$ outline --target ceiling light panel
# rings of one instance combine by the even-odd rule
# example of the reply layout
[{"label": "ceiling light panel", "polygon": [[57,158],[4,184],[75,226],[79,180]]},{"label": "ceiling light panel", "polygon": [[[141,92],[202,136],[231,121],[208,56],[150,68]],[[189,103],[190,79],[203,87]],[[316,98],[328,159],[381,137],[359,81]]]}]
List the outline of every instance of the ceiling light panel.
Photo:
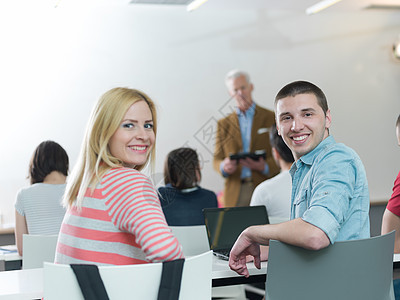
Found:
[{"label": "ceiling light panel", "polygon": [[133,4],[151,4],[168,5],[186,5],[191,2],[193,1],[191,0],[132,0],[128,3]]}]

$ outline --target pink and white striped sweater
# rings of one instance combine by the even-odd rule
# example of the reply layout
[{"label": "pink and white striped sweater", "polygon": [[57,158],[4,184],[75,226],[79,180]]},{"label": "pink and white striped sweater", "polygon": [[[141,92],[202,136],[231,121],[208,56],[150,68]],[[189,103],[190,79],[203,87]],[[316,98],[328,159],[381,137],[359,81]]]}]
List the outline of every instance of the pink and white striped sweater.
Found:
[{"label": "pink and white striped sweater", "polygon": [[183,254],[181,246],[168,227],[156,191],[148,178],[137,170],[126,168],[116,168],[108,171],[94,190],[88,189],[83,201],[81,210],[74,206],[68,210],[64,218],[59,235],[56,253],[55,262],[64,264],[77,263],[93,263],[99,265],[118,265],[135,264],[151,262],[158,262],[182,258]]}]

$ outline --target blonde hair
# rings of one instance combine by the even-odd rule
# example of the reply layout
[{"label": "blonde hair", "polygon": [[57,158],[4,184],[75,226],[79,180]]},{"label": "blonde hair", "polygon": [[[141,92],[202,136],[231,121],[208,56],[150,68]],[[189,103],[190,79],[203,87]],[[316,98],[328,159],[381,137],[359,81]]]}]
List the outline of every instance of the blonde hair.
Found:
[{"label": "blonde hair", "polygon": [[[86,128],[86,131],[77,163],[71,175],[67,185],[63,201],[65,206],[70,206],[75,203],[80,208],[86,191],[90,187],[95,187],[100,181],[103,175],[111,168],[122,167],[124,162],[111,154],[108,145],[111,138],[120,125],[128,109],[135,103],[139,101],[145,101],[148,105],[152,115],[153,121],[153,130],[156,138],[157,126],[157,121],[156,108],[154,102],[144,93],[135,89],[121,88],[114,88],[103,94],[94,108]],[[146,161],[143,165],[134,166],[134,169],[141,170],[148,165],[149,161],[151,166],[154,167],[155,155],[155,142]]]}]

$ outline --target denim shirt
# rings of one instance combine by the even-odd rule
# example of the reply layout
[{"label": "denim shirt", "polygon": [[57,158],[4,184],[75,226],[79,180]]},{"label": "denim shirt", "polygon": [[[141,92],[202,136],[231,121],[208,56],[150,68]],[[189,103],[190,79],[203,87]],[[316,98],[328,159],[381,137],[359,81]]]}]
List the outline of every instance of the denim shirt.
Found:
[{"label": "denim shirt", "polygon": [[300,218],[324,231],[332,244],[336,241],[350,240],[370,237],[369,212],[369,191],[365,169],[358,155],[350,148],[340,143],[336,143],[333,137],[327,136],[315,149],[301,157],[293,164],[290,171],[292,178],[291,219]]}]

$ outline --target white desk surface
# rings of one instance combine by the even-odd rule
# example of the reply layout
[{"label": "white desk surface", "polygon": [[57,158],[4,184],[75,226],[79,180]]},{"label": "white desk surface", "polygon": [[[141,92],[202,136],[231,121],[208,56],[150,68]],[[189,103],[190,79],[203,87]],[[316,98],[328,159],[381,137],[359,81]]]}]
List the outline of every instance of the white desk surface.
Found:
[{"label": "white desk surface", "polygon": [[[43,271],[42,267],[37,269],[32,269],[0,272],[0,300],[12,300],[16,299],[21,300],[41,299],[43,296]],[[238,277],[239,275],[229,269],[228,262],[219,259],[213,256],[213,279]],[[262,266],[260,270],[256,269],[253,263],[248,263],[250,275],[260,275],[266,273],[267,266],[267,262],[262,262]],[[396,262],[400,261],[400,254],[395,254],[393,261]]]},{"label": "white desk surface", "polygon": [[[213,256],[212,278],[214,279],[227,278],[233,277],[237,277],[241,276],[239,275],[235,272],[231,270],[230,269],[228,265],[228,261],[223,260],[216,258],[218,257]],[[255,267],[253,262],[251,262],[247,264],[247,265],[250,275],[259,275],[266,274],[267,268],[267,262],[262,262],[261,265],[261,269],[258,269]]]},{"label": "white desk surface", "polygon": [[0,260],[11,261],[18,260],[22,260],[22,257],[18,254],[16,245],[9,245],[7,246],[0,246]]},{"label": "white desk surface", "polygon": [[19,270],[13,271],[8,271],[0,272],[0,300],[24,300],[41,299],[43,296],[43,269],[40,268],[38,269]]},{"label": "white desk surface", "polygon": [[[0,272],[0,300],[15,300],[13,299],[24,300],[41,299],[43,296],[43,271],[42,267],[37,269],[33,269],[9,271]],[[240,275],[229,269],[228,262],[219,259],[213,256],[213,279],[237,277]],[[253,263],[249,263],[248,267],[251,275],[266,274],[266,262],[262,262],[262,269],[259,270],[254,267]]]}]

